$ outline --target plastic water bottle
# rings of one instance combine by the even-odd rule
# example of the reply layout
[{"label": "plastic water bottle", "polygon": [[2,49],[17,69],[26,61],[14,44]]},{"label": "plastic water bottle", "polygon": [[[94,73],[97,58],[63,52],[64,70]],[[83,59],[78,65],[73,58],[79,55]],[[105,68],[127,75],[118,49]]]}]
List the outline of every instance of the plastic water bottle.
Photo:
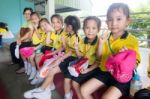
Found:
[{"label": "plastic water bottle", "polygon": [[142,82],[139,75],[137,74],[135,74],[131,82],[130,91],[131,96],[135,96],[134,95],[138,90],[142,89]]}]

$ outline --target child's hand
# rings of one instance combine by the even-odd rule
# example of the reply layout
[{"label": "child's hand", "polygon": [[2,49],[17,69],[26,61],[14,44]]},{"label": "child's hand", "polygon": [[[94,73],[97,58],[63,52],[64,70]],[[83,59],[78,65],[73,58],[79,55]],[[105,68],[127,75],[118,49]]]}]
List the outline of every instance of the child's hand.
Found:
[{"label": "child's hand", "polygon": [[33,47],[34,51],[36,51],[38,49],[35,47]]},{"label": "child's hand", "polygon": [[63,63],[63,59],[62,58],[58,58],[55,62],[54,60],[54,64],[57,65],[59,65],[62,61]]},{"label": "child's hand", "polygon": [[120,52],[124,52],[122,51],[128,50],[128,48],[124,46],[123,48],[118,51]]},{"label": "child's hand", "polygon": [[108,34],[108,32],[110,31],[106,30],[103,30],[102,34],[99,39],[99,43],[102,44],[108,39],[109,32]]},{"label": "child's hand", "polygon": [[54,31],[54,27],[53,29],[52,25],[49,25],[47,28],[48,31]]},{"label": "child's hand", "polygon": [[77,49],[78,51],[79,41],[78,43],[78,39],[77,37],[74,45],[76,51]]},{"label": "child's hand", "polygon": [[61,37],[62,42],[64,42],[65,44],[66,41],[64,36]]},{"label": "child's hand", "polygon": [[21,44],[21,40],[19,39],[17,39],[16,43],[17,41],[17,45],[20,45]]},{"label": "child's hand", "polygon": [[87,69],[82,68],[80,72],[82,73],[80,74],[85,74],[89,72],[90,71],[87,67]]},{"label": "child's hand", "polygon": [[54,54],[51,53],[47,53],[49,54],[45,54],[45,56],[50,56]]}]

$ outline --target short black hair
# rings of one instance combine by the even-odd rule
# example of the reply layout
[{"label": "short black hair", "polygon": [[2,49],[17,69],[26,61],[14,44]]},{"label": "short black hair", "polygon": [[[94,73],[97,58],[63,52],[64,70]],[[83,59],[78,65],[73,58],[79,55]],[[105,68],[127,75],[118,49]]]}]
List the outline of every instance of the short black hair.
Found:
[{"label": "short black hair", "polygon": [[83,28],[84,30],[87,24],[87,21],[90,20],[94,20],[96,22],[98,30],[100,30],[101,25],[101,21],[98,17],[94,16],[89,16],[85,18],[83,22]]},{"label": "short black hair", "polygon": [[67,25],[71,25],[73,29],[73,30],[76,34],[80,28],[81,27],[79,18],[75,16],[70,15],[66,17],[64,21],[65,24]]},{"label": "short black hair", "polygon": [[124,3],[113,3],[113,5],[112,3],[108,9],[107,14],[107,18],[109,18],[111,13],[115,10],[120,10],[121,9],[126,17],[129,18],[130,18],[129,14],[130,16],[130,11],[128,5]]},{"label": "short black hair", "polygon": [[24,8],[23,14],[25,14],[26,11],[29,10],[32,14],[33,10],[33,9],[29,7],[28,7]]}]

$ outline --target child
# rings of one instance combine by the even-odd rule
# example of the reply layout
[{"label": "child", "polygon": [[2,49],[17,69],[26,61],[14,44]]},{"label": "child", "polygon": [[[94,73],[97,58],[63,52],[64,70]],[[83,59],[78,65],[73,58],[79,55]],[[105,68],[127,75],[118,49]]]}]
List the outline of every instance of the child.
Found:
[{"label": "child", "polygon": [[[44,42],[45,37],[45,33],[37,26],[39,26],[40,16],[37,12],[32,12],[31,17],[31,22],[32,22],[29,26],[32,32],[30,33],[30,37],[32,41],[32,45],[30,46],[34,47],[38,46],[43,40]],[[32,53],[34,54],[27,59],[22,56],[21,56],[24,62],[25,68],[25,72],[26,70],[27,75],[30,75],[29,80],[33,79],[36,73],[36,69],[35,65],[34,58],[35,53]]]},{"label": "child", "polygon": [[[55,30],[55,32],[49,32],[52,30],[48,27],[51,27],[47,19],[47,22],[46,19],[44,19],[40,21],[40,25],[44,30],[47,34],[47,35],[46,39],[47,37],[46,44],[47,44],[44,48],[43,46],[43,51],[41,52],[52,50],[50,49],[55,49],[55,51],[51,51],[53,52],[46,54],[48,53],[44,53],[44,55],[55,55],[57,53],[62,51],[63,50],[63,46],[62,37],[65,37],[66,33],[65,31],[64,33],[62,26],[63,28],[63,19],[60,15],[56,14],[54,14],[51,18],[52,24]],[[35,79],[30,83],[33,85],[38,84],[36,83],[40,83],[38,80],[39,77],[35,77]],[[36,57],[37,64],[39,64],[39,59],[40,59],[42,55],[40,55],[37,59]],[[47,25],[47,27],[43,27],[45,26]],[[43,67],[38,68],[40,69]]]},{"label": "child", "polygon": [[128,25],[130,20],[129,15],[129,9],[127,5],[122,3],[113,3],[109,8],[107,12],[107,21],[108,28],[111,32],[109,37],[108,40],[106,36],[101,37],[99,40],[98,54],[101,58],[101,62],[99,67],[100,69],[95,74],[94,78],[91,79],[84,84],[81,88],[81,92],[84,99],[93,99],[93,97],[91,95],[93,92],[102,87],[105,85],[109,87],[108,88],[106,92],[102,95],[101,99],[118,99],[122,96],[128,96],[129,94],[130,85],[130,81],[126,83],[121,83],[114,79],[112,75],[106,70],[106,61],[112,53],[111,52],[108,45],[108,42],[110,42],[111,47],[114,52],[116,53],[126,50],[131,49],[135,51],[136,51],[136,55],[137,63],[141,62],[140,61],[140,57],[138,49],[138,42],[136,38],[132,35],[128,33],[125,29]]},{"label": "child", "polygon": [[[45,31],[47,35],[46,40],[46,45],[42,47],[42,50],[43,54],[42,54],[36,58],[37,65],[38,63],[39,65],[39,60],[40,60],[42,55],[45,54],[46,49],[47,50],[53,50],[58,49],[62,47],[62,42],[61,37],[65,35],[66,34],[63,30],[63,19],[60,15],[56,14],[54,14],[53,16],[52,14],[51,21],[55,31],[52,31],[52,28],[51,30],[45,27],[44,31]],[[42,21],[44,22],[40,22],[42,26],[43,23],[43,27],[45,23],[46,24],[50,26],[50,23],[48,23],[45,21],[46,22]],[[54,54],[59,51],[54,51],[50,54]]]},{"label": "child", "polygon": [[98,45],[98,39],[97,34],[100,30],[100,28],[101,24],[100,19],[96,18],[98,17],[92,16],[90,16],[86,18],[83,23],[83,29],[86,37],[83,39],[81,43],[76,45],[76,51],[78,51],[80,53],[81,57],[85,57],[88,58],[89,63],[89,67],[88,68],[84,70],[85,69],[80,69],[82,70],[80,75],[77,77],[65,78],[65,99],[72,99],[72,91],[70,91],[70,88],[72,87],[68,87],[70,84],[72,78],[73,82],[72,83],[78,97],[78,99],[82,99],[81,93],[80,90],[80,85],[86,81],[87,80],[91,78],[95,71],[98,65],[98,63],[96,61],[96,53]]},{"label": "child", "polygon": [[69,64],[69,62],[74,60],[77,59],[77,55],[76,55],[74,46],[76,39],[78,39],[79,38],[77,34],[80,27],[80,22],[78,18],[74,16],[68,16],[67,18],[66,16],[65,23],[66,27],[65,28],[66,32],[68,33],[66,39],[65,38],[66,45],[64,45],[65,51],[65,52],[64,56],[58,58],[57,60],[52,63],[50,67],[51,67],[48,75],[46,79],[42,85],[41,87],[25,92],[24,95],[25,98],[43,98],[44,96],[44,99],[51,99],[51,89],[50,89],[53,83],[53,79],[55,75],[56,74],[61,72],[64,73],[65,77],[66,76],[68,75],[65,75],[67,71],[67,68]]}]

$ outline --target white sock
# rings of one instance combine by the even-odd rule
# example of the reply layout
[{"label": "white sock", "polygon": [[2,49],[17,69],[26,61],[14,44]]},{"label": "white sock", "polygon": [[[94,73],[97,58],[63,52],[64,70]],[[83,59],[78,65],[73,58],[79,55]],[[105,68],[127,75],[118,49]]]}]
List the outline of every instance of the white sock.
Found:
[{"label": "white sock", "polygon": [[67,93],[66,93],[64,98],[67,99],[72,99],[73,95],[73,92],[71,91]]},{"label": "white sock", "polygon": [[28,64],[27,61],[24,61],[25,73],[27,73]]},{"label": "white sock", "polygon": [[32,67],[30,63],[28,63],[27,68],[27,75],[30,75],[32,70],[31,71]]},{"label": "white sock", "polygon": [[36,70],[35,66],[32,66],[31,74],[30,75],[29,80],[35,79],[34,78],[36,75]]}]

